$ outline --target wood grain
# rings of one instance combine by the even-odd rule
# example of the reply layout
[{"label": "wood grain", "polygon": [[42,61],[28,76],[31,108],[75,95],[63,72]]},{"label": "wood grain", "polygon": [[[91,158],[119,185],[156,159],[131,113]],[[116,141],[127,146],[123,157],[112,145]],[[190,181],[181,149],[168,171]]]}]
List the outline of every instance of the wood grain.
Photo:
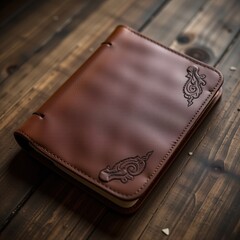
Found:
[{"label": "wood grain", "polygon": [[[209,128],[211,128],[211,122],[216,122],[215,120],[219,118],[220,111],[219,107],[213,111],[216,117],[217,118],[213,119],[213,112],[205,121],[182,153],[178,158],[177,162],[170,170],[158,186],[160,190],[156,190],[158,194],[157,194],[155,202],[159,203],[164,202],[166,197],[168,200],[168,193],[174,191],[176,192],[170,195],[171,200],[172,198],[171,204],[164,209],[165,206],[159,205],[155,206],[156,211],[159,208],[166,213],[165,215],[161,212],[156,219],[156,225],[155,229],[152,220],[148,222],[149,219],[145,219],[144,224],[142,218],[137,215],[132,222],[125,224],[124,220],[118,224],[122,227],[119,231],[119,228],[103,232],[102,229],[107,229],[108,222],[119,221],[117,217],[110,214],[109,220],[105,217],[103,221],[91,238],[96,239],[100,236],[109,239],[113,237],[112,235],[109,236],[105,234],[111,232],[115,233],[118,232],[119,238],[124,239],[130,236],[134,239],[138,239],[138,233],[136,236],[135,225],[139,225],[143,227],[147,225],[146,230],[141,237],[143,239],[159,239],[161,235],[163,238],[164,236],[161,231],[161,229],[171,226],[175,224],[168,225],[167,223],[172,221],[176,223],[178,222],[177,213],[179,217],[184,216],[190,220],[187,223],[183,222],[182,225],[178,224],[178,229],[173,234],[172,232],[170,238],[175,239],[197,239],[198,235],[191,238],[191,235],[184,236],[179,235],[180,229],[187,230],[182,226],[188,226],[191,222],[191,218],[188,218],[187,214],[185,215],[186,208],[188,205],[191,210],[192,200],[190,193],[194,192],[194,188],[199,178],[199,182],[203,181],[202,177],[196,174],[198,170],[197,166],[193,165],[193,168],[191,174],[187,173],[186,181],[190,182],[188,178],[195,177],[192,181],[192,184],[187,191],[183,191],[185,187],[181,185],[176,186],[174,181],[178,181],[179,176],[183,175],[188,161],[192,161],[192,158],[188,154],[189,150],[195,152],[201,144],[201,140],[209,133]],[[226,49],[229,44],[233,41],[235,35],[233,33],[232,38],[223,40],[218,38],[215,42],[216,45],[222,45],[222,49]],[[164,35],[158,32],[156,37],[154,37],[154,30],[151,30],[151,23],[145,31],[153,33],[153,38],[160,40],[161,42],[165,40]],[[159,19],[164,19],[164,17],[160,18],[163,11],[165,17],[166,15],[170,14],[167,10],[172,8],[166,5],[166,8],[155,17]],[[222,51],[216,52],[215,59],[212,59],[213,63],[217,63],[221,58]],[[189,43],[188,47],[195,44],[202,39],[196,31],[195,42]],[[173,37],[169,37],[165,41],[173,40],[171,47],[179,50]],[[216,21],[217,24],[218,19],[213,16],[219,14],[216,12],[212,13],[211,22]],[[215,189],[212,189],[208,186],[204,186],[202,190],[207,189],[214,194]],[[194,29],[196,28],[195,24],[195,17],[189,24]],[[208,5],[205,5],[205,11],[206,16],[210,14],[207,8]],[[200,25],[203,29],[208,27],[208,23],[206,21],[206,25]],[[173,202],[177,200],[178,202],[175,208],[173,208]],[[228,92],[229,95],[224,94],[227,100],[232,93]],[[184,32],[186,29],[181,29],[177,32]],[[240,59],[236,57],[234,65]],[[211,224],[209,224],[208,232],[211,228]],[[239,141],[235,146],[236,149],[239,144]],[[218,233],[213,231],[213,236]],[[139,219],[137,224],[135,223],[136,219]],[[201,221],[199,215],[197,220]],[[202,12],[201,13],[202,17],[205,17]],[[202,34],[202,29],[198,32]],[[178,171],[178,175],[173,175]],[[193,16],[190,12],[189,17]],[[176,40],[178,35],[174,36]],[[240,197],[236,196],[234,197],[237,199]],[[184,22],[188,22],[185,18]],[[167,29],[163,29],[164,33]],[[221,28],[217,31],[221,32]],[[229,68],[225,71],[229,72]],[[232,86],[232,82],[228,85]],[[235,156],[239,158],[239,154]],[[203,169],[199,169],[200,173]],[[184,26],[189,29],[189,26]],[[155,213],[154,216],[149,216],[155,218]],[[155,23],[153,26],[155,30]],[[219,211],[222,210],[220,206]],[[197,221],[196,225],[200,223]],[[195,231],[198,232],[199,228]],[[233,7],[235,6],[229,3]],[[201,45],[204,45],[203,41]],[[204,152],[204,149],[200,150]],[[219,233],[218,237],[221,236]],[[168,17],[171,18],[171,15]],[[235,49],[236,52],[237,47]]]},{"label": "wood grain", "polygon": [[[7,81],[5,81],[0,89],[0,97],[2,100],[0,107],[0,116],[7,114],[11,106],[14,106],[32,87],[36,83],[42,79],[43,75],[42,73],[47,73],[58,66],[58,64],[64,62],[64,59],[69,56],[74,49],[79,48],[82,52],[87,49],[91,49],[102,41],[113,29],[117,25],[121,23],[136,27],[141,25],[139,21],[140,17],[146,18],[150,16],[144,12],[141,17],[140,12],[138,8],[139,4],[134,5],[134,8],[129,8],[133,3],[129,1],[122,2],[117,4],[111,1],[108,1],[103,4],[99,10],[89,15],[88,20],[83,22],[70,34],[65,37],[61,36],[61,42],[56,46],[55,41],[51,42],[43,49],[32,57],[30,61],[23,65],[19,70],[17,76],[10,76]],[[122,20],[117,18],[122,15],[126,12],[126,17]],[[135,25],[131,24],[131,18],[136,18],[136,22]],[[85,58],[89,56],[91,52],[88,52],[87,56],[82,54]],[[158,5],[162,5],[162,1],[159,1]],[[8,95],[6,102],[4,96]],[[62,30],[63,34],[67,29]],[[71,69],[71,74],[74,70],[76,69]],[[31,79],[31,84],[29,84],[29,79]],[[17,80],[18,85],[14,84]],[[127,16],[129,17],[129,21],[127,21]],[[78,66],[82,63],[78,62]]]},{"label": "wood grain", "polygon": [[143,33],[148,36],[150,36],[157,41],[169,47],[173,42],[182,32],[185,27],[191,22],[206,4],[207,0],[196,1],[186,0],[178,1],[180,0],[173,0],[165,5],[163,9],[152,19],[151,23],[146,26],[143,30]]},{"label": "wood grain", "polygon": [[[233,0],[206,1],[202,0],[195,2],[188,0],[159,1],[155,0],[145,1],[128,0],[120,1],[80,1],[73,0],[59,3],[55,0],[49,1],[35,1],[18,13],[16,17],[7,22],[3,27],[7,34],[1,35],[0,58],[0,137],[0,225],[0,239],[159,239],[240,239],[239,205],[240,193],[240,166],[239,162],[240,154],[240,116],[239,78],[240,68],[239,1]],[[173,48],[197,57],[202,57],[206,52],[208,57],[203,60],[215,65],[223,72],[225,79],[223,90],[223,97],[199,128],[139,211],[131,216],[122,216],[106,208],[96,200],[39,164],[20,150],[12,136],[12,132],[72,74],[105,38],[117,24],[126,24]],[[169,228],[171,234],[167,237],[161,232],[162,228]],[[230,70],[231,66],[237,67],[235,71]],[[190,150],[194,155],[189,155]]]},{"label": "wood grain", "polygon": [[[81,218],[81,223],[78,227],[81,232],[77,239],[82,239],[93,229],[98,220],[99,216],[101,216],[104,210],[101,204],[93,200],[80,190],[75,188],[70,184],[60,177],[52,173],[43,183],[36,193],[31,198],[27,204],[23,206],[17,217],[17,221],[13,220],[10,228],[6,228],[2,235],[3,239],[47,239],[65,239],[71,232],[74,227],[78,224]],[[15,232],[11,230],[15,228]]]},{"label": "wood grain", "polygon": [[172,48],[208,63],[208,64],[213,65],[219,58],[224,52],[226,48],[226,44],[232,41],[239,30],[239,26],[240,18],[239,14],[237,14],[240,8],[240,2],[235,0],[229,1],[221,0],[217,1],[213,0],[207,2],[203,9],[197,14],[193,21],[188,24],[182,32],[181,35],[189,38],[188,42],[184,44],[180,41],[175,41],[171,46]]},{"label": "wood grain", "polygon": [[2,0],[0,4],[0,27],[4,26],[5,25],[20,12],[22,12],[30,3],[31,5],[32,0]]},{"label": "wood grain", "polygon": [[[97,46],[106,36],[106,32],[112,31],[116,24],[120,23],[118,17],[122,18],[121,23],[129,25],[133,21],[136,27],[144,23],[150,17],[156,6],[154,1],[145,2],[137,1],[131,1],[122,2],[117,5],[110,1],[104,3],[101,9],[88,17],[88,21],[73,30],[70,35],[65,37],[61,46],[49,42],[42,51],[33,55],[30,63],[27,62],[23,64],[23,68],[19,69],[17,76],[12,75],[2,84],[4,92],[7,88],[9,94],[3,93],[3,96],[9,96],[5,101],[1,102],[3,111],[5,102],[10,108],[5,109],[7,114],[1,114],[1,136],[5,137],[1,140],[5,142],[10,141],[10,146],[14,145],[13,149],[6,149],[4,144],[1,144],[1,150],[3,157],[1,160],[1,169],[8,169],[8,163],[13,160],[14,155],[19,148],[17,148],[12,136],[12,131],[24,120],[24,116],[29,116],[34,108],[38,106],[58,87],[67,79],[68,74],[72,73],[80,64],[79,59],[79,54],[82,53],[81,62],[92,53],[91,46]],[[8,195],[3,195],[2,201],[8,202],[8,206],[4,209],[6,214],[17,205],[16,199],[20,199],[21,195],[25,195],[29,192],[33,193],[31,189],[25,189],[18,188],[22,190],[18,192],[12,191],[15,199],[7,201]],[[2,192],[6,191],[5,188],[9,185],[5,182],[8,178],[12,179],[11,175],[7,177],[2,174]],[[97,21],[102,30],[96,33],[96,25],[90,31],[88,26],[92,26]],[[53,59],[53,54],[58,60],[58,65],[52,66],[50,63]],[[59,55],[59,49],[65,54],[66,58],[62,59]],[[49,67],[46,63],[40,62],[47,55],[47,62],[49,62]],[[4,228],[4,219],[10,217],[3,214],[2,223]],[[40,65],[32,66],[34,61],[39,61]],[[31,72],[24,72],[29,70],[29,63],[33,68]],[[20,81],[18,85],[14,84],[18,77]],[[79,42],[79,32],[83,37]],[[23,183],[19,182],[15,184],[19,187]],[[65,52],[65,48],[69,49],[69,52]],[[158,1],[159,7],[162,3]],[[35,74],[36,78],[31,79]],[[122,15],[124,11],[127,15]],[[17,219],[22,223],[22,219]],[[29,86],[30,79],[32,84]],[[29,169],[31,168],[31,164],[29,164]],[[42,72],[46,72],[43,76]],[[52,209],[53,213],[56,210]],[[15,236],[16,238],[21,236]],[[21,76],[22,69],[23,71]]]},{"label": "wood grain", "polygon": [[[7,77],[15,72],[37,52],[50,42],[55,40],[56,45],[61,41],[61,37],[59,37],[60,32],[67,26],[73,28],[74,23],[81,19],[83,22],[84,14],[88,16],[91,12],[97,9],[100,4],[100,1],[95,1],[95,4],[87,4],[85,0],[80,2],[75,0],[64,1],[57,5],[55,0],[50,1],[42,1],[41,3],[37,1],[32,2],[31,7],[26,8],[14,19],[9,23],[1,28],[2,32],[7,32],[7,34],[0,37],[1,41],[0,51],[1,55],[0,69],[2,69],[0,77],[0,82],[4,81]],[[18,20],[18,24],[14,23]]]},{"label": "wood grain", "polygon": [[[188,163],[154,216],[142,235],[142,239],[155,239],[160,228],[169,227],[171,232],[169,239],[198,239],[200,235],[204,239],[236,239],[240,236],[239,221],[239,205],[240,189],[239,185],[240,181],[240,166],[239,161],[240,152],[239,148],[240,142],[240,131],[239,127],[240,121],[240,115],[237,107],[240,103],[239,95],[240,85],[238,79],[240,67],[239,62],[239,55],[234,53],[239,52],[240,42],[240,37],[237,42],[223,59],[221,65],[224,75],[228,77],[224,86],[224,90],[234,85],[232,91],[224,92],[223,98],[221,102],[218,107],[219,115],[215,115],[212,120],[212,124],[208,128],[207,134],[199,146],[196,150]],[[229,66],[236,66],[238,70],[234,73],[229,71]],[[177,218],[175,211],[180,213]],[[188,226],[187,228],[182,226]]]}]

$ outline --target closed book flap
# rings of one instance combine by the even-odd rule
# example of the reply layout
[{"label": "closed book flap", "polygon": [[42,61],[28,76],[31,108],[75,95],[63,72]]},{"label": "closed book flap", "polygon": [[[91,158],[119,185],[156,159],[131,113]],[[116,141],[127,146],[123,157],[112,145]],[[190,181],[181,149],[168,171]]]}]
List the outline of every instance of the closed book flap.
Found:
[{"label": "closed book flap", "polygon": [[69,171],[87,183],[103,192],[122,200],[134,200],[142,197],[161,175],[164,170],[174,158],[181,147],[185,144],[191,133],[211,104],[218,96],[223,80],[222,76],[219,71],[205,64],[167,48],[124,26],[119,26],[96,51],[54,95],[28,119],[20,129],[15,132],[16,139],[26,149],[32,147],[58,166]]}]

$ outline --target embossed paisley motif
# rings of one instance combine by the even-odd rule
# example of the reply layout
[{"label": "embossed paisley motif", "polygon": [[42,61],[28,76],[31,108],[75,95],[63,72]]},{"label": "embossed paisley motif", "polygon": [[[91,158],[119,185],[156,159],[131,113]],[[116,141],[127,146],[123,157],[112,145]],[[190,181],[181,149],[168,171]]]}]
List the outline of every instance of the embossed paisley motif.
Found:
[{"label": "embossed paisley motif", "polygon": [[150,157],[154,151],[150,151],[145,155],[141,157],[137,156],[124,159],[116,163],[112,168],[108,166],[100,172],[99,177],[102,181],[107,182],[114,180],[119,180],[123,183],[127,183],[129,179],[130,180],[133,180],[135,175],[136,176],[140,174],[144,171],[144,170],[146,166],[146,162]]},{"label": "embossed paisley motif", "polygon": [[199,73],[199,68],[196,66],[189,66],[187,69],[187,73],[186,77],[188,78],[187,82],[184,85],[183,90],[184,96],[187,100],[188,102],[188,106],[190,106],[193,104],[193,100],[198,98],[202,93],[203,92],[202,87],[206,85],[206,81],[204,80],[206,77],[206,75],[202,74]]}]

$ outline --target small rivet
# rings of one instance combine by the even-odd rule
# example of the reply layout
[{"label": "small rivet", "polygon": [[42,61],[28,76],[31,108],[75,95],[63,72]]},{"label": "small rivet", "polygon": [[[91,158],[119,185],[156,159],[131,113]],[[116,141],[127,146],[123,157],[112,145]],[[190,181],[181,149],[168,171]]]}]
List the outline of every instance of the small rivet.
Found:
[{"label": "small rivet", "polygon": [[103,42],[102,45],[105,45],[109,47],[113,45],[112,44],[111,42]]},{"label": "small rivet", "polygon": [[45,114],[39,112],[35,112],[33,113],[32,114],[32,115],[36,115],[41,119],[43,119],[45,116]]}]

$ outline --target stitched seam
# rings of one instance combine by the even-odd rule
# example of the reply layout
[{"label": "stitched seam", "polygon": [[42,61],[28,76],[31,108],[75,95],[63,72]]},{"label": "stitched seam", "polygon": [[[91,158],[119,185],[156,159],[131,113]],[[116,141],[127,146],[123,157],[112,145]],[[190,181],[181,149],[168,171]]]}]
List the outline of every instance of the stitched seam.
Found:
[{"label": "stitched seam", "polygon": [[179,135],[177,139],[174,143],[169,150],[159,162],[159,163],[155,169],[142,186],[136,190],[133,194],[124,194],[106,185],[94,178],[90,176],[86,173],[67,162],[57,155],[48,150],[47,148],[42,146],[36,142],[27,134],[22,131],[19,131],[40,148],[49,154],[54,157],[54,159],[58,160],[69,166],[76,171],[96,183],[100,184],[103,188],[108,189],[112,192],[124,197],[131,197],[137,194],[142,190],[158,171],[159,169],[163,164],[169,157],[169,156],[173,151],[175,147],[182,138],[185,133],[191,124],[213,93],[219,85],[222,79],[222,75],[215,69],[210,66],[206,65],[205,64],[200,62],[185,55],[175,51],[143,35],[125,26],[122,26],[127,30],[129,30],[129,32],[135,35],[153,43],[156,45],[161,47],[171,52],[184,58],[205,68],[211,69],[219,75],[219,78],[216,85],[207,97],[199,108],[183,130]]},{"label": "stitched seam", "polygon": [[123,196],[131,196],[135,194],[126,195],[113,189],[109,186],[102,184],[103,183],[97,180],[98,179],[93,178],[86,173],[79,169],[73,165],[64,160],[60,157],[54,153],[52,152],[48,149],[35,141],[26,133],[20,130],[18,132],[25,136],[25,137],[35,145],[41,150],[51,156],[56,160],[58,160],[69,166],[73,169],[74,169],[78,172],[82,174],[89,179],[93,180],[94,182],[98,183],[104,187],[105,188],[110,189],[110,190]]},{"label": "stitched seam", "polygon": [[122,25],[122,27],[129,31],[131,33],[135,35],[153,43],[156,45],[161,47],[169,51],[186,59],[197,64],[202,66],[202,67],[210,69],[217,73],[219,75],[219,79],[217,83],[217,86],[219,83],[222,79],[222,75],[216,69],[201,62],[196,60],[197,59],[191,58],[192,57],[180,53],[170,48],[163,45],[156,41],[145,36],[138,32],[136,32],[132,29],[126,26]]}]

